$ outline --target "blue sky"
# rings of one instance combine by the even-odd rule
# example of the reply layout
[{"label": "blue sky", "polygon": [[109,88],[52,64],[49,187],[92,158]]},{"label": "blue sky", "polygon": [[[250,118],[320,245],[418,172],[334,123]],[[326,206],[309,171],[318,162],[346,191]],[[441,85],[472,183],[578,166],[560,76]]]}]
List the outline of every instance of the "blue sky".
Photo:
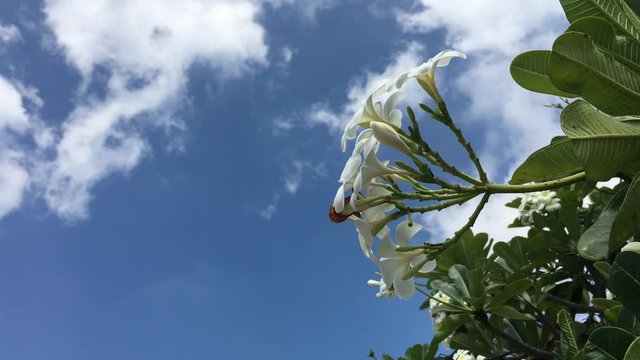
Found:
[{"label": "blue sky", "polygon": [[[421,300],[378,299],[366,283],[377,271],[360,253],[353,225],[331,225],[326,217],[346,155],[339,151],[341,129],[375,82],[420,64],[446,47],[465,51],[469,57],[439,72],[439,82],[454,114],[480,150],[494,180],[501,181],[530,152],[559,132],[554,111],[542,106],[556,100],[519,90],[508,76],[508,63],[521,50],[549,47],[555,35],[567,25],[556,1],[527,2],[522,0],[435,1],[234,0],[99,1],[65,0],[21,1],[3,0],[0,4],[0,359],[24,360],[145,359],[365,359],[369,347],[398,356],[407,346],[431,339],[429,314],[417,311]],[[463,207],[452,215],[424,216],[425,236],[439,242],[467,218]],[[501,227],[514,217],[497,198],[477,226],[502,240],[510,235]],[[440,129],[431,130],[432,142],[455,157],[456,153]],[[422,95],[409,87],[408,101],[419,101]]]}]

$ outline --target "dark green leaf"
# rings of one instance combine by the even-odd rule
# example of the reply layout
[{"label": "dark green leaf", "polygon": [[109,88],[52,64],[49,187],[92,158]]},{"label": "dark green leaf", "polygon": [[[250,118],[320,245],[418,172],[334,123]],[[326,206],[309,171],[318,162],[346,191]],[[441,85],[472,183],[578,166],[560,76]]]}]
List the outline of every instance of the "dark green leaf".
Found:
[{"label": "dark green leaf", "polygon": [[510,68],[511,74],[516,83],[528,90],[536,92],[554,95],[571,98],[577,95],[562,91],[556,88],[549,78],[547,70],[547,64],[550,51],[545,51],[537,50],[535,51],[529,51],[516,56],[512,62]]},{"label": "dark green leaf", "polygon": [[613,224],[617,217],[625,196],[624,192],[619,192],[611,199],[594,224],[583,233],[578,242],[577,249],[581,257],[592,261],[604,259],[608,256],[609,250],[609,241]]},{"label": "dark green leaf", "polygon": [[640,360],[640,337],[634,340],[629,347],[626,352],[624,358],[624,360]]},{"label": "dark green leaf", "polygon": [[585,359],[594,360],[601,360],[605,359],[618,360],[623,360],[627,349],[634,340],[636,338],[632,334],[622,329],[615,327],[603,327],[597,329],[592,332],[584,348],[585,354]]},{"label": "dark green leaf", "polygon": [[520,294],[527,289],[534,283],[531,279],[523,278],[507,284],[501,291],[491,298],[488,307],[492,307],[496,306],[501,305],[506,301],[515,296]]},{"label": "dark green leaf", "polygon": [[610,290],[616,297],[620,301],[627,307],[636,312],[640,311],[640,254],[630,251],[623,251],[617,255],[614,263],[611,268],[610,275],[610,281],[609,286]]},{"label": "dark green leaf", "polygon": [[583,170],[581,161],[576,155],[570,139],[565,137],[546,146],[536,151],[527,158],[524,163],[516,169],[509,183],[512,184],[522,184],[532,182],[540,182],[558,179],[567,176],[575,174]]},{"label": "dark green leaf", "polygon": [[598,261],[593,264],[596,269],[608,282],[609,276],[609,274],[611,266],[610,264],[604,261]]},{"label": "dark green leaf", "polygon": [[619,0],[560,0],[568,20],[572,23],[584,18],[591,17],[600,18],[612,23],[618,31],[627,35],[633,39],[640,41],[640,29],[634,23],[638,24],[633,15],[626,11]]},{"label": "dark green leaf", "polygon": [[448,274],[453,283],[458,291],[459,294],[462,295],[465,300],[470,297],[469,291],[467,283],[467,275],[468,269],[464,265],[456,264],[449,268]]},{"label": "dark green leaf", "polygon": [[549,58],[549,76],[556,87],[564,91],[574,93],[579,95],[606,113],[613,115],[634,115],[640,113],[640,74],[615,58],[610,52],[604,50],[596,45],[590,36],[576,32],[567,32],[557,38],[553,45],[552,52]]},{"label": "dark green leaf", "polygon": [[595,181],[607,181],[626,166],[640,160],[640,128],[616,120],[611,117],[596,110],[586,102],[578,100],[566,107],[561,114],[561,125],[564,132],[569,137],[577,155],[581,160],[588,179]]},{"label": "dark green leaf", "polygon": [[620,208],[618,216],[613,224],[609,245],[610,251],[613,251],[624,245],[626,241],[637,231],[640,225],[640,174],[637,174],[630,185],[623,202]]},{"label": "dark green leaf", "polygon": [[500,306],[495,306],[487,309],[487,312],[500,316],[507,319],[520,320],[535,320],[535,317],[529,314],[521,312],[510,306],[506,305],[498,305]]}]

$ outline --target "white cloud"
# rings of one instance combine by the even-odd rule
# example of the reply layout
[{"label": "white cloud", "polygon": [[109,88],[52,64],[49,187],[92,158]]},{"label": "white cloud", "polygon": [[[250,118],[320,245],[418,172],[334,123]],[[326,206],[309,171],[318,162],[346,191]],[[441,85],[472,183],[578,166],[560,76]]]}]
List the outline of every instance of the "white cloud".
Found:
[{"label": "white cloud", "polygon": [[[267,46],[265,42],[265,29],[256,21],[261,9],[259,4],[250,0],[169,0],[158,2],[143,0],[134,0],[116,3],[106,0],[88,2],[81,0],[46,0],[44,10],[46,20],[68,63],[79,71],[83,80],[76,107],[63,124],[55,150],[57,155],[54,161],[46,166],[44,185],[44,198],[51,209],[63,218],[78,219],[87,217],[92,186],[113,173],[125,173],[133,169],[150,150],[144,135],[145,127],[182,128],[181,122],[170,115],[183,103],[188,69],[194,63],[205,64],[217,70],[221,78],[238,77],[258,66],[266,65]],[[98,101],[89,91],[95,80],[95,70],[99,67],[109,72],[104,98]]]},{"label": "white cloud", "polygon": [[339,0],[262,0],[265,2],[273,5],[277,7],[285,5],[295,7],[295,9],[301,13],[306,20],[315,20],[317,13],[321,11],[333,8],[339,4]]},{"label": "white cloud", "polygon": [[23,137],[29,136],[33,129],[32,123],[24,106],[23,97],[18,87],[14,86],[8,79],[0,76],[0,219],[20,206],[25,192],[29,184],[30,178],[28,169],[29,165],[29,160],[24,149],[18,144]]},{"label": "white cloud", "polygon": [[324,161],[316,164],[309,161],[295,160],[291,161],[291,162],[284,174],[283,179],[283,185],[282,190],[276,192],[273,196],[271,203],[264,208],[258,211],[259,215],[265,219],[269,220],[277,213],[280,200],[283,194],[295,195],[303,184],[304,178],[310,176],[313,178],[324,177],[326,173]]},{"label": "white cloud", "polygon": [[21,39],[21,34],[19,29],[15,25],[11,24],[5,25],[0,22],[0,43],[11,43],[17,41]]},{"label": "white cloud", "polygon": [[[52,41],[47,48],[55,54],[62,54],[69,65],[80,73],[82,80],[74,98],[74,108],[60,126],[47,126],[39,119],[38,110],[43,104],[36,90],[17,81],[0,77],[0,210],[0,218],[19,207],[29,189],[35,198],[42,197],[52,211],[66,220],[77,220],[87,217],[93,187],[107,176],[130,172],[151,150],[145,135],[149,128],[159,128],[167,134],[169,147],[180,149],[180,141],[175,140],[176,129],[184,129],[184,123],[175,116],[176,111],[187,104],[186,89],[189,68],[196,63],[214,68],[219,79],[235,78],[268,65],[265,28],[258,22],[262,9],[262,3],[254,0],[131,0],[127,2],[67,0],[45,0],[43,10]],[[0,41],[13,42],[21,36],[15,25],[0,25]],[[290,61],[293,52],[282,54]]]}]

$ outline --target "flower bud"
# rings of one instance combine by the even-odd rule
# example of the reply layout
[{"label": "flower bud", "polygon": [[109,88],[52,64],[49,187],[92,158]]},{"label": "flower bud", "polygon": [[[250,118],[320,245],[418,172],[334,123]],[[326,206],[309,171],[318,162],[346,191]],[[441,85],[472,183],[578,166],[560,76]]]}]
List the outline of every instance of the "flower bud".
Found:
[{"label": "flower bud", "polygon": [[387,124],[382,122],[375,121],[370,123],[370,127],[372,131],[374,137],[381,143],[392,147],[398,150],[411,157],[415,156],[414,154],[400,137],[396,130],[391,126]]}]

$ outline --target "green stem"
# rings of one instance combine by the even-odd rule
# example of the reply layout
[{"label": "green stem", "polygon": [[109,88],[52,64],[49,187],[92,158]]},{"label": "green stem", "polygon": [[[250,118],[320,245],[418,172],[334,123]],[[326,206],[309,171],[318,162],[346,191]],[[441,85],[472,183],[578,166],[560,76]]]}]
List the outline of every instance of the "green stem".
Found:
[{"label": "green stem", "polygon": [[467,153],[472,162],[476,168],[480,178],[480,181],[484,183],[489,183],[487,175],[482,166],[478,157],[470,143],[465,137],[461,130],[456,126],[448,111],[446,104],[442,102],[438,104],[438,105],[441,110],[447,121],[443,123],[454,133],[459,143],[460,143]]},{"label": "green stem", "polygon": [[581,172],[576,174],[558,179],[545,182],[530,184],[518,185],[498,184],[488,183],[484,187],[488,193],[522,193],[533,192],[552,189],[575,183],[585,179],[585,172]]}]

